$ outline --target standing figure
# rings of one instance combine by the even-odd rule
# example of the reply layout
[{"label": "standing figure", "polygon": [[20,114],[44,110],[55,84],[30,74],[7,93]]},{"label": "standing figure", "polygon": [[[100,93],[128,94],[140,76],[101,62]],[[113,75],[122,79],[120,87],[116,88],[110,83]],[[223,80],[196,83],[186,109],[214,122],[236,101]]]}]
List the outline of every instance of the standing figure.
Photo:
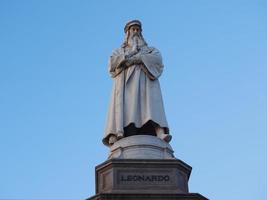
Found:
[{"label": "standing figure", "polygon": [[162,58],[160,52],[155,48],[148,46],[142,35],[142,27],[141,22],[137,20],[134,20],[127,23],[124,28],[125,36],[125,40],[121,47],[113,51],[109,61],[109,72],[113,80],[113,86],[111,99],[103,142],[105,145],[109,146],[113,144],[118,140],[124,137],[135,135],[154,135],[167,142],[171,141],[171,136],[169,132],[168,124],[166,118],[163,103],[160,87],[158,79],[163,70]]}]

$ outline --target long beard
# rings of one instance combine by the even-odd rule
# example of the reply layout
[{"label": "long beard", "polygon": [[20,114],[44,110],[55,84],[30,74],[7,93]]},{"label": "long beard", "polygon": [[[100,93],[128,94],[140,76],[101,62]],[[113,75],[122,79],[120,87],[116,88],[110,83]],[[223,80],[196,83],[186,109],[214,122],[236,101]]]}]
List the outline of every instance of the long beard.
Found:
[{"label": "long beard", "polygon": [[146,43],[143,38],[142,38],[140,34],[134,34],[130,36],[128,40],[128,46],[131,48],[136,48],[140,49],[142,47],[146,45]]}]

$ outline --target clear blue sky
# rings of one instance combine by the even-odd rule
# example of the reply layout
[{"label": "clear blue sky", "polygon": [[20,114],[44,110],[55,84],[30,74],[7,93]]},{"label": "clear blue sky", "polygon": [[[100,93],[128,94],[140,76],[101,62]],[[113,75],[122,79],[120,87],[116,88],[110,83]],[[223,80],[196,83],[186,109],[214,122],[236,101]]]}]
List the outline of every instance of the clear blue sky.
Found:
[{"label": "clear blue sky", "polygon": [[167,117],[173,137],[171,144],[177,157],[193,167],[189,184],[191,192],[198,192],[213,200],[236,200],[267,199],[267,53],[267,2],[263,0],[202,0],[122,1],[94,0],[72,1],[0,0],[0,170],[0,199],[82,199],[94,195],[94,167],[107,159],[108,150],[101,142],[111,90],[112,82],[107,71],[107,61],[112,49],[121,45],[124,36],[123,29],[125,23],[131,19],[140,19],[143,23],[143,34],[149,45],[157,47],[163,55],[165,70],[160,79]]}]

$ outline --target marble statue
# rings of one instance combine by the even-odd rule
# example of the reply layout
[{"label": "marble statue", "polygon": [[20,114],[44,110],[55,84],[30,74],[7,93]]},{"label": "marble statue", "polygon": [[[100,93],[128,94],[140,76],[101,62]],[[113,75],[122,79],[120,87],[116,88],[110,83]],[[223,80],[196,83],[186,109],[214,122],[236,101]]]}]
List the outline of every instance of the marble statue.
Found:
[{"label": "marble statue", "polygon": [[160,53],[156,48],[148,46],[142,35],[142,26],[140,21],[136,20],[132,20],[126,24],[124,29],[125,35],[125,40],[121,47],[113,50],[112,54],[109,59],[108,69],[113,81],[112,95],[106,125],[103,141],[105,145],[110,146],[122,138],[134,135],[153,135],[167,142],[170,142],[171,138],[165,114],[160,86],[158,79],[162,73],[163,69],[162,57]]}]

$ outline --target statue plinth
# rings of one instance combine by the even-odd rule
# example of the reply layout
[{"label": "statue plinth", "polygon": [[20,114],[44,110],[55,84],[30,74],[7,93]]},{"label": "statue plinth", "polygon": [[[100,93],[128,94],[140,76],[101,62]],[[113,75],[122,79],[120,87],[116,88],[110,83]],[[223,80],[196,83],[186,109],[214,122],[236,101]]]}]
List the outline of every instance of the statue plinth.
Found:
[{"label": "statue plinth", "polygon": [[152,160],[136,159],[113,159],[107,161],[100,165],[96,167],[96,193],[188,193],[188,181],[191,170],[191,167],[179,160],[174,159],[172,160],[158,160],[150,159]]},{"label": "statue plinth", "polygon": [[96,195],[87,200],[117,199],[115,200],[128,199],[136,200],[142,199],[179,200],[206,200],[206,198],[196,193],[189,193],[188,182],[192,168],[181,160],[174,158],[173,151],[170,145],[157,137],[145,135],[139,135],[123,138],[110,147],[110,152],[109,159],[96,167]]},{"label": "statue plinth", "polygon": [[162,140],[157,137],[148,135],[133,135],[135,136],[126,137],[121,139],[111,146],[110,149],[109,159],[115,159],[113,158],[120,159],[174,159],[174,155],[173,154],[174,152],[170,144]]}]

